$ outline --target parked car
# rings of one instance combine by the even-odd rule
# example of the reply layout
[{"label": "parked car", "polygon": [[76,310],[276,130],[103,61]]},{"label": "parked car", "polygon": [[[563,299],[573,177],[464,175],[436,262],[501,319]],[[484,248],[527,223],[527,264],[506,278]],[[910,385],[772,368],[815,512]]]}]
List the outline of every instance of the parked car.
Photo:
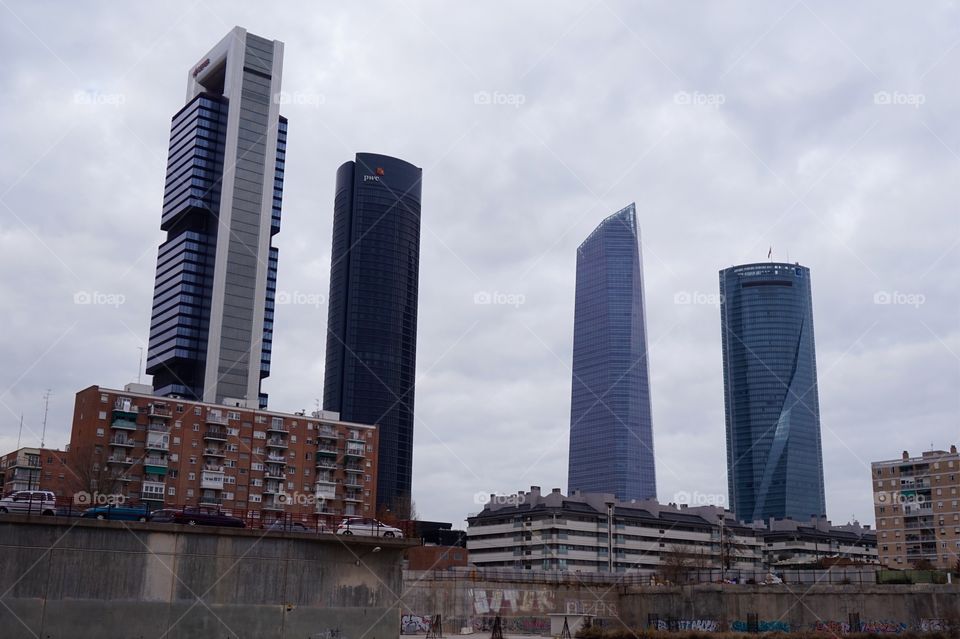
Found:
[{"label": "parked car", "polygon": [[153,512],[150,517],[150,522],[184,524],[193,526],[199,525],[233,527],[242,528],[246,527],[243,520],[226,514],[216,508],[200,507],[187,507],[182,509],[164,509]]},{"label": "parked car", "polygon": [[313,532],[313,529],[309,528],[301,522],[295,521],[289,521],[277,520],[266,526],[266,530],[270,532],[301,532],[299,533]]},{"label": "parked car", "polygon": [[0,513],[56,515],[56,499],[54,493],[50,491],[34,490],[32,491],[17,491],[0,500]]},{"label": "parked car", "polygon": [[149,519],[150,513],[146,505],[106,505],[89,508],[81,514],[81,518],[94,518],[100,520],[136,521],[145,522]]},{"label": "parked car", "polygon": [[375,519],[360,517],[347,517],[342,520],[337,529],[337,534],[344,535],[351,535],[353,534],[371,536],[378,536],[390,538],[402,538],[403,534],[400,529],[384,524]]}]

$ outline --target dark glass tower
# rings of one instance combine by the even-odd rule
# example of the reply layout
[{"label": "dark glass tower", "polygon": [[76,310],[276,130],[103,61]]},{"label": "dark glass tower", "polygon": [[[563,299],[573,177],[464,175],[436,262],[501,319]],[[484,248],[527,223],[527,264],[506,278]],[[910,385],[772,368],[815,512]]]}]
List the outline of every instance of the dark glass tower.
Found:
[{"label": "dark glass tower", "polygon": [[260,381],[269,375],[278,254],[270,239],[279,231],[287,123],[277,112],[284,44],[254,36],[238,26],[188,72],[186,104],[172,119],[161,228],[168,235],[159,249],[146,371],[153,376],[154,391],[161,395],[177,395],[211,402],[266,406],[266,395],[260,392]]},{"label": "dark glass tower", "polygon": [[421,200],[421,169],[401,160],[383,155],[358,153],[355,160],[343,164],[337,171],[334,216],[323,409],[338,412],[343,420],[380,426],[377,494],[378,509],[388,509],[403,516],[408,514],[411,496]]},{"label": "dark glass tower", "polygon": [[732,509],[741,521],[788,517],[802,522],[825,513],[825,502],[810,277],[809,269],[798,264],[758,263],[731,267],[720,272],[722,345],[724,373],[728,489]]},{"label": "dark glass tower", "polygon": [[656,498],[656,489],[640,237],[634,203],[601,222],[580,246],[577,253],[571,416],[568,482],[570,491],[613,493],[620,500]]}]

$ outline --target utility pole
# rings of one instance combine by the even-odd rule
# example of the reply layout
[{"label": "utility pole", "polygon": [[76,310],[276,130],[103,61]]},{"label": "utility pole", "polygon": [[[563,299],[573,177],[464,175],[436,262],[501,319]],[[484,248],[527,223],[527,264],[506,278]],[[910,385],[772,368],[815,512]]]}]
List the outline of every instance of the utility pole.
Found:
[{"label": "utility pole", "polygon": [[48,409],[49,405],[49,401],[51,394],[51,389],[47,389],[44,395],[44,413],[42,425],[42,431],[41,435],[40,448],[44,448],[45,440],[45,432],[47,423]]}]

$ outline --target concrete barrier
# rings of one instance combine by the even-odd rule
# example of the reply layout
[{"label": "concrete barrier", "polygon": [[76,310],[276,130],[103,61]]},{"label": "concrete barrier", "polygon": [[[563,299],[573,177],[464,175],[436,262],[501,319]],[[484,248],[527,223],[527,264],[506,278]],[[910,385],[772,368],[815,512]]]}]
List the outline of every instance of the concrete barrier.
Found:
[{"label": "concrete barrier", "polygon": [[416,542],[372,538],[230,529],[5,515],[0,522],[0,635],[6,639],[91,639],[149,637],[239,639],[394,639],[399,631],[402,551]]}]

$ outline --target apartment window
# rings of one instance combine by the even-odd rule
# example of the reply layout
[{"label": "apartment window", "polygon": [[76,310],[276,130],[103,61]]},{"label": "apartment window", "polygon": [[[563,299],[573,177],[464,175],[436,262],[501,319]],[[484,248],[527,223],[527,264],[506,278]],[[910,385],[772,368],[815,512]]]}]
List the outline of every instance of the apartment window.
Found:
[{"label": "apartment window", "polygon": [[188,480],[191,481],[195,481],[196,477],[196,476],[195,472],[189,472],[188,475]]},{"label": "apartment window", "polygon": [[170,461],[176,462],[177,460],[178,462],[179,457],[178,453],[171,453],[170,456]]},{"label": "apartment window", "polygon": [[99,414],[99,419],[102,420],[106,420],[107,413],[104,411],[100,411]]},{"label": "apartment window", "polygon": [[294,490],[294,482],[290,481],[288,482],[287,483],[287,489],[290,490]]},{"label": "apartment window", "polygon": [[255,423],[259,424],[263,424],[266,423],[266,416],[262,415],[256,415],[255,419]]},{"label": "apartment window", "polygon": [[234,498],[234,493],[232,492],[224,492],[223,495],[223,499],[228,500],[233,500]]},{"label": "apartment window", "polygon": [[182,422],[180,421],[176,421],[174,427],[179,430],[180,429],[182,428]]},{"label": "apartment window", "polygon": [[262,462],[255,462],[251,463],[251,470],[257,471],[261,471],[265,468]]},{"label": "apartment window", "polygon": [[187,497],[192,497],[194,496],[194,492],[193,489],[187,489],[186,494]]},{"label": "apartment window", "polygon": [[308,452],[304,454],[304,459],[307,461],[309,461],[311,457],[311,454]]},{"label": "apartment window", "polygon": [[309,477],[311,473],[309,468],[305,468],[304,471],[304,476],[305,476]]},{"label": "apartment window", "polygon": [[192,426],[192,430],[195,432],[199,432],[200,428],[198,423],[194,423]]},{"label": "apartment window", "polygon": [[97,428],[96,431],[96,436],[99,437],[103,437],[105,432],[103,428]]},{"label": "apartment window", "polygon": [[240,429],[231,427],[227,429],[228,435],[233,436],[239,436],[239,430]]},{"label": "apartment window", "polygon": [[237,412],[232,411],[228,411],[227,415],[229,420],[235,420],[239,421],[241,418],[240,414]]},{"label": "apartment window", "polygon": [[201,407],[199,406],[195,406],[194,409],[194,415],[196,416],[200,416],[201,414]]},{"label": "apartment window", "polygon": [[249,501],[252,503],[261,503],[262,500],[261,495],[257,494],[250,494],[249,497]]},{"label": "apartment window", "polygon": [[296,444],[297,442],[297,437],[295,434],[291,434],[290,439],[291,443]]},{"label": "apartment window", "polygon": [[101,403],[108,403],[109,399],[108,395],[106,394],[102,394],[101,393],[100,398]]},{"label": "apartment window", "polygon": [[266,439],[266,435],[265,431],[259,431],[255,430],[253,433],[253,438],[256,439],[264,440]]},{"label": "apartment window", "polygon": [[182,404],[177,404],[176,407],[176,411],[180,413],[184,412],[184,405]]},{"label": "apartment window", "polygon": [[176,495],[176,491],[175,487],[170,487],[169,486],[167,492],[168,496],[174,496]]},{"label": "apartment window", "polygon": [[263,485],[263,480],[258,478],[255,478],[251,479],[251,485],[255,487],[262,487]]},{"label": "apartment window", "polygon": [[194,456],[191,456],[189,459],[189,463],[192,464],[196,464],[197,460],[198,459]]},{"label": "apartment window", "polygon": [[194,448],[198,448],[199,446],[199,445],[198,441],[194,440],[192,440],[191,443],[191,447]]},{"label": "apartment window", "polygon": [[178,471],[175,469],[170,469],[168,473],[168,477],[172,479],[174,479],[178,477]]},{"label": "apartment window", "polygon": [[179,436],[175,436],[173,439],[173,441],[174,445],[178,445],[181,443],[181,439]]}]

